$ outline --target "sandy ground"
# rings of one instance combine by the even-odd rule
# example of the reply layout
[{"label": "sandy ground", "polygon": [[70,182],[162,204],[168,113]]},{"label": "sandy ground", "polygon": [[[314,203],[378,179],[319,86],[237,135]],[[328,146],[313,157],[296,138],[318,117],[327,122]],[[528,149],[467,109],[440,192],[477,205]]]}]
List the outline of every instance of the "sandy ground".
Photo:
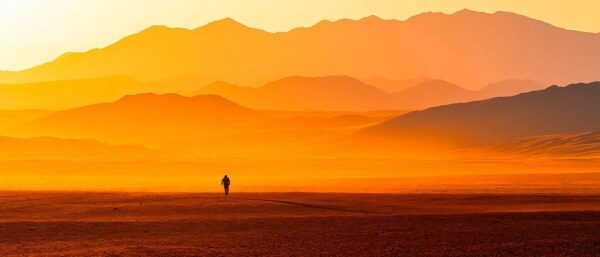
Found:
[{"label": "sandy ground", "polygon": [[322,193],[242,193],[226,198],[219,194],[78,193],[36,192],[0,192],[0,256],[600,256],[600,195],[564,194],[346,194]]}]

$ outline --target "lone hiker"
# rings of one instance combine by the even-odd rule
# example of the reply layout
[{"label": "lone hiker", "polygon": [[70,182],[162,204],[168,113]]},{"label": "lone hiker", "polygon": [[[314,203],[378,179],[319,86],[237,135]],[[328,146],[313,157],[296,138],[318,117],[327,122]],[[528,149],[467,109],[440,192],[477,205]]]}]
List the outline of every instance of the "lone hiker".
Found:
[{"label": "lone hiker", "polygon": [[222,184],[224,188],[224,192],[226,196],[227,196],[229,192],[230,180],[226,174],[221,181],[221,186]]}]

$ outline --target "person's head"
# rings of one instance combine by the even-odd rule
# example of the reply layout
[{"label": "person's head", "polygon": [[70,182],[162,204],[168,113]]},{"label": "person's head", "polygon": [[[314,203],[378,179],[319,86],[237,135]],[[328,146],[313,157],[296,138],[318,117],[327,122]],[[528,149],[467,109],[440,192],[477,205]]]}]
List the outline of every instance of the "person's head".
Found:
[{"label": "person's head", "polygon": [[224,175],[224,177],[227,177],[227,175]]}]

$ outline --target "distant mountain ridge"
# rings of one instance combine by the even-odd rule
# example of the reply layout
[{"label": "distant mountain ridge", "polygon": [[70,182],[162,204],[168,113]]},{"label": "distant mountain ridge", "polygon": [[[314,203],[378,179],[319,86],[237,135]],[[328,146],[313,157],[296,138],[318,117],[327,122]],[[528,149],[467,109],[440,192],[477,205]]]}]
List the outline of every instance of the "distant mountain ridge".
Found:
[{"label": "distant mountain ridge", "polygon": [[255,88],[235,86],[224,82],[217,82],[193,92],[192,95],[205,94],[213,94],[220,95],[243,105],[257,109],[288,110],[303,111],[307,110],[352,111],[390,109],[394,108],[394,103],[388,94],[374,87],[365,84],[359,80],[346,76],[308,77],[294,76],[270,82],[260,87]]},{"label": "distant mountain ridge", "polygon": [[[239,103],[256,109],[299,110],[365,111],[387,109],[420,109],[445,104],[475,100],[498,96],[511,95],[540,88],[539,83],[528,80],[509,80],[492,84],[477,92],[461,88],[446,81],[421,78],[408,81],[405,89],[395,93],[385,92],[379,88],[348,76],[307,77],[303,76],[293,76],[269,82],[258,88],[242,87],[219,81],[198,89],[197,84],[203,79],[191,75],[175,79],[147,82],[143,82],[124,76],[117,76],[74,80],[52,81],[33,83],[0,85],[0,109],[41,109],[62,110],[97,103],[114,101],[126,95],[145,93],[189,93],[191,88],[196,89],[190,95],[207,94],[218,94]],[[379,79],[392,84],[396,83],[391,80]]]},{"label": "distant mountain ridge", "polygon": [[402,21],[369,17],[359,20],[323,21],[311,27],[294,29],[288,32],[272,33],[247,27],[231,19],[217,21],[192,30],[155,26],[127,37],[109,46],[82,53],[72,53],[24,71],[0,73],[0,83],[18,83],[125,75],[143,81],[180,77],[190,74],[200,74],[207,81],[222,80],[242,85],[259,85],[279,78],[297,75],[310,76],[324,76],[334,74],[344,74],[360,78],[376,76],[399,80],[426,75],[435,78],[442,78],[470,89],[477,86],[512,78],[528,78],[545,83],[566,84],[575,81],[592,81],[600,79],[596,67],[600,67],[600,34],[571,31],[555,27],[543,22],[512,13],[498,12],[490,14],[465,10],[452,14],[424,13]]},{"label": "distant mountain ridge", "polygon": [[196,95],[211,94],[220,95],[243,105],[256,109],[287,110],[366,111],[392,109],[408,110],[421,109],[440,105],[478,100],[490,97],[511,95],[542,88],[535,82],[526,80],[509,80],[490,85],[479,91],[468,90],[446,81],[430,79],[416,80],[416,84],[394,93],[385,92],[360,80],[347,76],[337,76],[315,77],[293,76],[270,82],[258,87],[243,87],[220,81],[215,82],[192,92],[190,95]]}]

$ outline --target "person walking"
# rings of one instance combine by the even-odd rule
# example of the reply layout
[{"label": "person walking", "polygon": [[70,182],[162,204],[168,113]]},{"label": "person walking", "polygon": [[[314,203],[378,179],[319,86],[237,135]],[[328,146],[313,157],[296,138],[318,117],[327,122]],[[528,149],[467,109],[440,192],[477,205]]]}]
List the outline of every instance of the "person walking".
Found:
[{"label": "person walking", "polygon": [[229,187],[231,182],[228,176],[226,174],[221,181],[221,185],[225,188],[224,189],[225,196],[228,196],[229,192]]}]

